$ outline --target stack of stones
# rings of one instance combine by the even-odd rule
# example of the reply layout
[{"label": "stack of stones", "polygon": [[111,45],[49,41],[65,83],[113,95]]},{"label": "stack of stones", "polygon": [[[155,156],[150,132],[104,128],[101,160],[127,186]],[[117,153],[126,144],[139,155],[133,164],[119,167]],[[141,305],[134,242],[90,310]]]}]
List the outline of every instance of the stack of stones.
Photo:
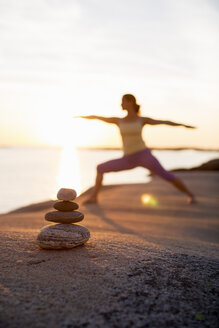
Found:
[{"label": "stack of stones", "polygon": [[75,190],[71,189],[63,188],[58,191],[57,196],[58,200],[53,207],[57,210],[46,213],[45,220],[57,223],[59,224],[45,226],[39,233],[37,239],[37,243],[41,248],[48,249],[53,249],[72,248],[84,244],[90,238],[90,233],[88,229],[83,226],[74,223],[84,220],[84,216],[80,211],[76,211],[79,207],[77,203],[72,201],[77,197]]}]

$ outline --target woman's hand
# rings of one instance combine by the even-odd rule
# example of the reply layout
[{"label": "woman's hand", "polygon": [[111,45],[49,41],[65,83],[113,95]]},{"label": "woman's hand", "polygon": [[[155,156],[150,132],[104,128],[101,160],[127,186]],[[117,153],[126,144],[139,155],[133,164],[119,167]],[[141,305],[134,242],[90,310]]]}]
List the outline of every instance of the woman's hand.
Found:
[{"label": "woman's hand", "polygon": [[118,124],[119,118],[115,117],[105,117],[93,115],[88,115],[90,116],[74,116],[74,118],[79,118],[92,119],[96,119],[107,123]]},{"label": "woman's hand", "polygon": [[142,117],[143,123],[143,125],[147,124],[152,125],[156,125],[163,124],[173,126],[177,126],[181,127],[180,126],[191,129],[195,129],[196,127],[184,124],[173,122],[172,121],[158,120],[146,117]]},{"label": "woman's hand", "polygon": [[73,118],[78,118],[91,119],[96,119],[96,116],[94,115],[91,115],[87,116],[73,116]]},{"label": "woman's hand", "polygon": [[182,127],[183,126],[186,128],[192,129],[196,129],[196,127],[195,126],[185,125],[183,123]]}]

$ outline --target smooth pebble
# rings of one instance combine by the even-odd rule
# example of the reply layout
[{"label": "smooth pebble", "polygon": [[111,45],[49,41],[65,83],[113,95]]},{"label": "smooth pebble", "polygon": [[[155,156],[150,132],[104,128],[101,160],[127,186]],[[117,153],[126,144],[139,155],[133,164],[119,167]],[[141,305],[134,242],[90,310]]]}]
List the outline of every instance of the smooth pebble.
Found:
[{"label": "smooth pebble", "polygon": [[41,229],[38,235],[37,239],[37,243],[41,248],[46,249],[54,249],[73,248],[77,246],[81,245],[88,241],[90,237],[90,233],[88,229],[83,226],[72,224],[58,224],[54,225],[49,225]]},{"label": "smooth pebble", "polygon": [[82,221],[84,217],[84,214],[78,211],[64,212],[56,211],[52,211],[45,214],[45,220],[60,223],[74,223]]},{"label": "smooth pebble", "polygon": [[66,188],[62,188],[58,191],[57,196],[57,197],[59,200],[70,201],[75,199],[77,195],[75,190]]},{"label": "smooth pebble", "polygon": [[53,206],[56,210],[60,211],[64,211],[65,212],[77,210],[79,207],[80,206],[76,203],[71,201],[57,201]]}]

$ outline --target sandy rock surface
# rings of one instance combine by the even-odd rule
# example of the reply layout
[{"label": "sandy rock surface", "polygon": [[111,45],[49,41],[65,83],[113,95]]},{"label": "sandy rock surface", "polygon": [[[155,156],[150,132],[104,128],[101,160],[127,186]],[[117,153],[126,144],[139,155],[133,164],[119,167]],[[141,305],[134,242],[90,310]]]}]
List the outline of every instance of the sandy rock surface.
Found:
[{"label": "sandy rock surface", "polygon": [[[218,191],[219,175],[215,173],[195,173],[180,174],[184,182],[194,190],[200,202],[194,206],[187,205],[184,196],[174,190],[171,185],[157,179],[149,184],[111,186],[103,188],[98,205],[83,206],[82,202],[90,192],[78,198],[81,211],[86,215],[83,223],[91,232],[91,237],[85,245],[68,250],[42,250],[34,243],[38,233],[45,223],[44,215],[51,208],[36,212],[25,212],[0,216],[1,243],[0,298],[0,326],[4,328],[35,327],[67,328],[88,327],[94,328],[99,327],[165,327],[183,328],[188,327],[218,327],[218,268],[219,264],[218,217],[219,210],[218,199]],[[148,193],[157,199],[157,206],[143,205],[140,200],[143,193]]]}]

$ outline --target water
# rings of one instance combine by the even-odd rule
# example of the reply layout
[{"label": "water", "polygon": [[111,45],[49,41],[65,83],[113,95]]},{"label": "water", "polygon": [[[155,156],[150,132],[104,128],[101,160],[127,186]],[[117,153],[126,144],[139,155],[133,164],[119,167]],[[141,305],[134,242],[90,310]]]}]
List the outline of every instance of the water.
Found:
[{"label": "water", "polygon": [[[123,153],[118,150],[75,150],[71,148],[60,149],[52,148],[40,148],[12,147],[10,148],[0,148],[0,179],[1,183],[0,194],[0,212],[3,213],[19,207],[33,203],[55,198],[57,191],[60,187],[70,187],[76,189],[79,194],[94,184],[97,163],[98,164],[107,160],[120,157]],[[166,169],[181,168],[188,168],[199,165],[211,159],[219,157],[219,151],[199,151],[193,150],[171,151],[165,151],[157,150],[152,152],[160,161]],[[147,182],[151,179],[148,176],[148,171],[142,168],[137,168],[133,170],[106,174],[104,178],[104,184],[129,183]]]}]

